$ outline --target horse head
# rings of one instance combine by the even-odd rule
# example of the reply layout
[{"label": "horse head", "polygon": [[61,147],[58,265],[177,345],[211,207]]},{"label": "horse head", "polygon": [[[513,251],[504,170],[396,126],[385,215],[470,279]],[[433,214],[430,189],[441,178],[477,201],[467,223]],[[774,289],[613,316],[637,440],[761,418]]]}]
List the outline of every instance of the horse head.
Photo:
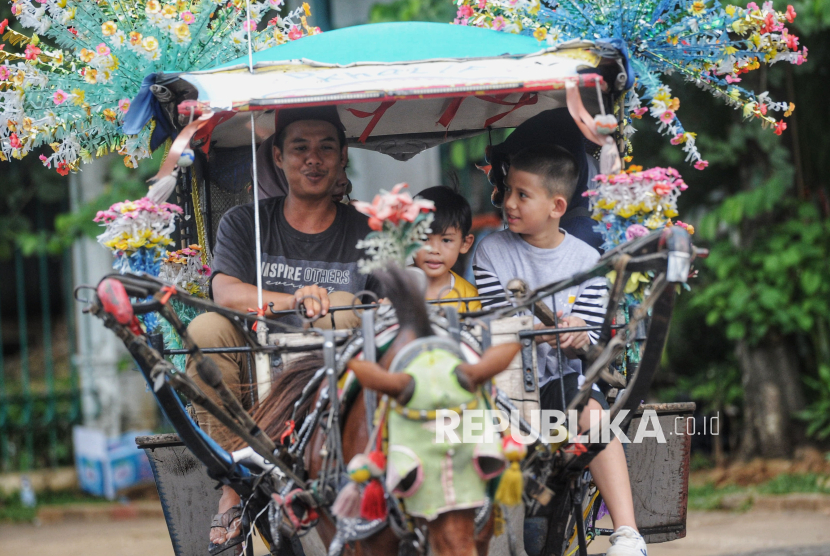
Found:
[{"label": "horse head", "polygon": [[[487,482],[498,476],[505,466],[501,440],[491,419],[482,412],[479,416],[481,434],[478,442],[463,442],[464,430],[459,426],[462,411],[493,409],[482,386],[507,367],[520,349],[519,343],[502,344],[487,349],[478,361],[466,361],[458,343],[448,338],[433,335],[422,291],[401,269],[391,269],[379,276],[395,309],[400,326],[397,337],[378,363],[354,359],[348,365],[362,386],[389,397],[386,490],[400,498],[407,512],[413,517],[426,523],[432,550],[436,554],[469,555],[486,552],[486,541],[481,535],[476,539],[474,523],[475,509],[486,504],[488,493]],[[453,431],[439,442],[437,436],[438,428],[447,429],[447,419],[456,425]],[[485,527],[484,538],[490,539]]]}]

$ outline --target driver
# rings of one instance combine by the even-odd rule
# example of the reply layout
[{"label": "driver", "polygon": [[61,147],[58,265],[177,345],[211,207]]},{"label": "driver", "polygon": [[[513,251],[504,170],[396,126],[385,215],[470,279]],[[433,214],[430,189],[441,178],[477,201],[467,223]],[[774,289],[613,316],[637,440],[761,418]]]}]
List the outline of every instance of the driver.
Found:
[{"label": "driver", "polygon": [[[275,164],[284,172],[288,186],[287,196],[260,200],[261,267],[256,266],[254,212],[252,203],[233,208],[224,215],[219,225],[214,253],[211,295],[216,303],[242,312],[257,306],[257,271],[261,276],[265,308],[272,302],[274,311],[292,309],[302,302],[308,317],[325,316],[331,306],[352,304],[355,294],[363,290],[379,291],[379,284],[373,277],[358,272],[357,261],[365,255],[355,245],[370,232],[367,218],[351,206],[333,201],[347,161],[347,147],[344,127],[334,106],[283,110],[277,112],[273,156]],[[187,330],[200,347],[232,347],[244,345],[244,339],[226,318],[216,313],[206,313],[195,318]],[[211,528],[211,542],[220,545],[236,536],[239,512],[233,511],[240,498],[233,490],[224,485],[218,513]],[[218,366],[228,387],[245,402],[251,398],[242,386],[248,382],[248,358],[244,353],[210,354]],[[230,433],[202,409],[196,408],[196,418],[203,430],[227,449],[232,441]],[[199,379],[194,362],[188,358],[187,373],[208,395],[218,401],[218,396]],[[298,326],[301,321],[293,315],[283,320]],[[349,310],[339,314],[354,318]],[[339,327],[351,324],[335,321]]]}]

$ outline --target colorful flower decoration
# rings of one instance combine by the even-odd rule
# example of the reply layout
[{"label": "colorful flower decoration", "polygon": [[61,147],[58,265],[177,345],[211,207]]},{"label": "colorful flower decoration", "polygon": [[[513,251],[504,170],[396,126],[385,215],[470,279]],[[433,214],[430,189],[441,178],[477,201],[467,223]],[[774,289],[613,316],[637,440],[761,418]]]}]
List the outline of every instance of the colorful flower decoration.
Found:
[{"label": "colorful flower decoration", "polygon": [[677,198],[688,187],[675,168],[652,168],[645,171],[633,164],[626,172],[608,176],[602,174],[595,176],[594,180],[597,185],[582,194],[589,198],[592,218],[600,222],[596,229],[604,238],[603,250],[610,250],[624,242],[651,232],[671,224],[671,219],[677,216]]},{"label": "colorful flower decoration", "polygon": [[360,272],[367,274],[375,270],[382,269],[392,262],[403,268],[408,258],[421,248],[433,218],[434,202],[421,199],[414,200],[408,193],[403,191],[408,185],[404,183],[395,185],[391,192],[381,191],[371,203],[356,201],[352,203],[358,211],[369,216],[369,225],[372,230],[365,239],[358,241],[357,249],[364,249],[371,258],[358,261]]},{"label": "colorful flower decoration", "polygon": [[791,34],[784,24],[793,22],[797,13],[790,5],[785,12],[776,11],[771,1],[759,6],[751,1],[746,8],[701,0],[588,0],[541,4],[539,0],[457,0],[458,10],[454,23],[534,36],[538,40],[551,46],[573,39],[621,39],[625,45],[635,77],[635,86],[627,92],[622,112],[617,114],[621,122],[620,132],[627,141],[634,132],[631,119],[639,119],[648,111],[658,122],[660,132],[672,138],[672,144],[681,145],[686,154],[686,161],[701,169],[707,167],[695,144],[695,134],[686,132],[677,116],[680,101],[663,82],[664,77],[676,73],[742,112],[745,118],[759,118],[764,127],[770,127],[780,135],[787,125],[771,116],[773,112],[784,112],[784,118],[792,113],[793,103],[772,101],[766,92],[758,95],[737,85],[741,75],[758,68],[762,62],[770,64],[782,61],[800,65],[807,60],[807,47],[799,47],[799,38]]},{"label": "colorful flower decoration", "polygon": [[[136,136],[127,136],[120,130],[131,99],[135,97],[145,76],[162,71],[192,71],[209,68],[247,54],[246,3],[238,0],[162,3],[157,0],[133,2],[112,2],[93,0],[12,0],[12,12],[23,27],[33,30],[30,36],[8,29],[8,20],[0,21],[0,36],[22,54],[0,48],[0,159],[21,158],[41,145],[50,145],[53,151],[42,163],[64,175],[92,158],[116,151],[123,155],[126,166],[134,167],[137,160],[150,155],[150,138],[156,122],[152,119]],[[251,0],[251,24],[253,48],[258,51],[320,31],[307,25],[308,10],[300,6],[282,18],[274,18],[261,32],[255,29],[263,15],[280,2],[276,0]]]}]

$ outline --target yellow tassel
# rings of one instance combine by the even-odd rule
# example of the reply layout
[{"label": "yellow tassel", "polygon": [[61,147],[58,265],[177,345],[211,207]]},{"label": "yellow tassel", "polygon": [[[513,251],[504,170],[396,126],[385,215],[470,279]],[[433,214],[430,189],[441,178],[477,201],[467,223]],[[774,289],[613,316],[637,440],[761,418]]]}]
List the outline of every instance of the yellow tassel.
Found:
[{"label": "yellow tassel", "polygon": [[502,475],[500,481],[495,497],[497,502],[509,506],[514,506],[522,503],[523,483],[523,478],[520,465],[518,461],[513,461]]}]

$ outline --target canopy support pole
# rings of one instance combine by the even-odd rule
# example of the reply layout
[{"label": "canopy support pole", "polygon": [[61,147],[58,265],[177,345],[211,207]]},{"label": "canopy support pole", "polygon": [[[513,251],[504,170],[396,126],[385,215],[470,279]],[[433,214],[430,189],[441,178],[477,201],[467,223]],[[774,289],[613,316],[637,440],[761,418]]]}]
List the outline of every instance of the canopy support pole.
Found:
[{"label": "canopy support pole", "polygon": [[[260,318],[256,328],[258,342],[262,345],[267,343],[268,328],[261,317],[264,312],[262,281],[262,276],[260,212],[258,190],[258,177],[256,151],[255,115],[252,110],[250,114],[252,159],[252,181],[254,212],[255,240],[256,277],[257,297],[257,311]],[[270,356],[266,353],[255,353],[255,361],[258,398],[261,402],[271,390]],[[254,27],[254,23],[251,17],[250,0],[246,0],[246,21],[248,45],[248,57],[249,73],[254,74],[253,61],[252,34]]]}]

